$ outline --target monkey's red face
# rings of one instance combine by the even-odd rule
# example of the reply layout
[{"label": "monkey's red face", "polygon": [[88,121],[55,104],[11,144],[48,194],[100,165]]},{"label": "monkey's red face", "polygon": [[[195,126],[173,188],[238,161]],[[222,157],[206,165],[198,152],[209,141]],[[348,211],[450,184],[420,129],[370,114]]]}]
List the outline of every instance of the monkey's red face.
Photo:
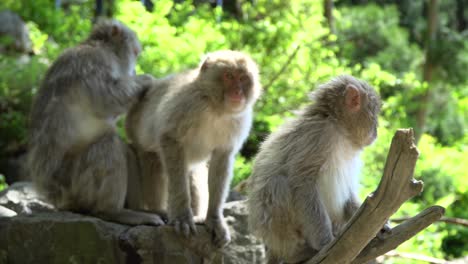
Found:
[{"label": "monkey's red face", "polygon": [[240,70],[227,70],[223,72],[222,80],[225,88],[224,95],[225,102],[230,109],[236,112],[243,110],[246,104],[247,98],[252,84],[249,76],[244,71]]}]

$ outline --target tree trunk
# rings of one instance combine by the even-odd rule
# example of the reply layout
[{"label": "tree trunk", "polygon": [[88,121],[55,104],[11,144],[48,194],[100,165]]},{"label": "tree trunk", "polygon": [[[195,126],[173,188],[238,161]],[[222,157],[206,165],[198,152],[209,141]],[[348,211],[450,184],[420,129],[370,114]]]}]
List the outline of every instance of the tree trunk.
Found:
[{"label": "tree trunk", "polygon": [[425,52],[425,62],[423,72],[423,79],[429,86],[419,98],[419,102],[416,102],[420,105],[416,115],[416,119],[415,136],[416,142],[420,142],[419,141],[423,133],[424,133],[427,115],[428,105],[430,103],[431,95],[431,83],[433,75],[434,66],[435,64],[432,58],[432,51],[435,44],[435,39],[437,30],[438,12],[438,0],[430,0],[428,8],[427,25],[427,32]]},{"label": "tree trunk", "polygon": [[336,33],[335,28],[335,23],[333,15],[333,11],[334,5],[333,0],[324,0],[324,10],[325,16],[327,20],[328,25],[331,33],[334,34]]}]

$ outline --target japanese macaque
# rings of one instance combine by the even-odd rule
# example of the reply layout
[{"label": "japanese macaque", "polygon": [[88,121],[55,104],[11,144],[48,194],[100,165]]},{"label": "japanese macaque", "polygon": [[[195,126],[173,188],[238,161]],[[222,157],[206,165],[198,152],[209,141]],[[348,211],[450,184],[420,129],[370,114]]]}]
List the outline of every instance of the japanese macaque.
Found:
[{"label": "japanese macaque", "polygon": [[314,103],[309,106],[295,119],[283,125],[263,143],[253,165],[253,171],[249,181],[249,226],[253,233],[262,239],[267,247],[269,263],[294,263],[303,261],[311,257],[332,240],[360,206],[360,202],[357,197],[358,187],[358,177],[360,165],[359,153],[377,138],[377,120],[381,105],[379,97],[369,85],[351,76],[340,76],[320,86],[312,94]]},{"label": "japanese macaque", "polygon": [[108,220],[130,225],[145,224],[160,225],[165,223],[159,215],[124,209],[127,186],[127,147],[117,135],[115,125],[118,116],[124,113],[142,96],[154,79],[148,75],[134,76],[134,67],[141,47],[135,33],[124,25],[116,21],[104,21],[95,27],[88,38],[81,44],[64,52],[50,67],[36,96],[30,117],[30,131],[28,165],[29,171],[39,191],[54,205],[59,209],[91,214]]},{"label": "japanese macaque", "polygon": [[[141,103],[132,108],[127,118],[127,134],[132,142],[139,150],[140,160],[143,165],[143,188],[151,188],[143,191],[145,198],[152,200],[143,204],[153,204],[156,209],[168,209],[170,222],[175,225],[176,231],[187,236],[196,233],[194,215],[206,216],[205,225],[213,234],[214,244],[221,248],[230,241],[230,235],[222,215],[223,206],[233,169],[234,157],[248,135],[252,122],[253,106],[261,92],[258,69],[254,61],[245,54],[235,51],[218,51],[207,55],[196,69],[156,80]],[[209,199],[207,209],[205,196],[207,192],[202,190],[208,184]]]},{"label": "japanese macaque", "polygon": [[13,12],[9,10],[2,10],[0,13],[0,38],[7,37],[12,38],[12,44],[4,44],[5,42],[0,43],[0,52],[4,52],[6,50],[13,50],[26,53],[33,54],[32,44],[31,40],[29,36],[29,31],[26,23],[22,20],[20,16]]}]

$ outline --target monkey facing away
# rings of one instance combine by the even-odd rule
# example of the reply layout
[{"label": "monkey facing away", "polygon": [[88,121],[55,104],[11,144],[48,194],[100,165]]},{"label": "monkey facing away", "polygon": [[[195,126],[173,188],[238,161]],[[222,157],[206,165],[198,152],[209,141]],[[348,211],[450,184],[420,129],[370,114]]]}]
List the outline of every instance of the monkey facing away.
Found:
[{"label": "monkey facing away", "polygon": [[263,143],[255,160],[249,184],[249,227],[258,237],[262,238],[268,249],[269,263],[278,263],[282,261],[289,263],[299,262],[312,257],[315,253],[332,240],[360,206],[357,196],[358,176],[360,165],[359,155],[362,149],[373,142],[377,135],[377,120],[381,104],[379,97],[369,85],[351,76],[340,76],[320,86],[312,94],[314,103],[306,108],[296,119],[284,124]]},{"label": "monkey facing away", "polygon": [[59,209],[88,213],[109,220],[127,224],[150,224],[159,225],[164,223],[162,218],[158,215],[124,209],[127,184],[127,146],[121,141],[116,132],[115,125],[117,117],[127,111],[129,107],[141,97],[154,78],[148,75],[133,76],[135,63],[141,48],[136,35],[131,29],[116,21],[105,21],[95,27],[88,38],[81,44],[64,52],[50,67],[36,96],[31,112],[28,166],[33,179],[40,192]]},{"label": "monkey facing away", "polygon": [[[208,161],[208,180],[204,179],[204,185],[208,181],[209,199],[205,222],[208,229],[213,233],[215,246],[222,247],[230,241],[230,236],[222,214],[223,206],[233,169],[234,157],[248,135],[252,122],[253,106],[261,92],[258,69],[254,61],[245,54],[235,51],[218,51],[207,55],[197,69],[156,80],[141,103],[133,107],[127,118],[127,134],[134,145],[148,156],[153,156],[153,167],[151,173],[143,173],[143,181],[152,181],[155,189],[146,192],[157,206],[164,207],[164,199],[168,199],[167,204],[170,221],[174,224],[177,231],[187,236],[195,231],[194,212],[203,207],[203,190],[196,188],[205,174]],[[167,181],[167,188],[155,185]],[[145,188],[151,184],[143,184]]]}]

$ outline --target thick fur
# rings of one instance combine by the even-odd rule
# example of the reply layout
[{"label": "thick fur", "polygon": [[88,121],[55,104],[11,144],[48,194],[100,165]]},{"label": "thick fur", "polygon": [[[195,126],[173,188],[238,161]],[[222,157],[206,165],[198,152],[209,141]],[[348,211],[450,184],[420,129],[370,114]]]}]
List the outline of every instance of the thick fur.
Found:
[{"label": "thick fur", "polygon": [[53,64],[48,71],[36,96],[30,117],[30,129],[28,167],[34,181],[40,192],[58,208],[100,215],[109,220],[130,224],[140,223],[161,224],[160,217],[123,210],[127,186],[127,147],[116,134],[115,123],[118,116],[126,112],[151,82],[152,78],[148,76],[132,76],[138,52],[141,48],[135,33],[118,21],[107,21],[97,25],[87,40],[81,44],[64,52]]},{"label": "thick fur", "polygon": [[[206,216],[206,224],[213,229],[216,243],[221,246],[228,242],[230,238],[222,217],[222,207],[231,177],[234,157],[247,137],[252,124],[252,108],[260,93],[260,86],[257,66],[249,57],[239,52],[231,51],[218,51],[207,56],[198,68],[157,80],[142,102],[131,109],[127,119],[127,133],[133,144],[143,151],[161,159],[163,167],[143,176],[154,178],[168,178],[168,209],[170,217],[177,228],[186,234],[193,228],[193,215]],[[251,86],[246,93],[246,102],[242,109],[233,110],[226,107],[224,100],[224,87],[220,80],[223,69],[232,69],[244,71],[249,75]],[[206,181],[209,185],[209,205],[206,204]],[[208,174],[205,169],[209,161]]]},{"label": "thick fur", "polygon": [[[341,76],[321,86],[313,93],[314,103],[306,108],[297,118],[284,124],[263,143],[254,163],[253,171],[249,184],[249,226],[253,233],[263,239],[268,249],[271,264],[281,260],[291,263],[302,261],[312,256],[325,245],[331,241],[358,208],[361,203],[357,200],[358,176],[360,165],[359,154],[364,146],[368,145],[376,136],[377,117],[380,107],[380,99],[370,86],[350,76]],[[354,116],[345,109],[346,87],[350,84],[357,87],[361,96],[361,111]]]}]

